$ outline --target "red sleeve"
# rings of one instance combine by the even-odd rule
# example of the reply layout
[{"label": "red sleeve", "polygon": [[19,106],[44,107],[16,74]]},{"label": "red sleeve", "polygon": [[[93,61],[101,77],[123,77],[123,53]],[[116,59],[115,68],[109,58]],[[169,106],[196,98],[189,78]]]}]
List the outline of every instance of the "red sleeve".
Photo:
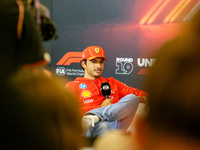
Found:
[{"label": "red sleeve", "polygon": [[121,98],[127,95],[128,94],[135,94],[137,96],[144,96],[149,95],[147,93],[143,91],[136,88],[135,88],[128,86],[125,84],[115,79],[115,83],[117,86],[119,93],[119,97]]}]

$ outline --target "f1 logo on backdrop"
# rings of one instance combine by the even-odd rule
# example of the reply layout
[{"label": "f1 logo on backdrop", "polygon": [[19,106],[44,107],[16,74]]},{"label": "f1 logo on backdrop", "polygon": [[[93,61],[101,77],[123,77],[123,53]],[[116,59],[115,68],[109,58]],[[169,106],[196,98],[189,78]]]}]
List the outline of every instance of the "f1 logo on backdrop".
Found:
[{"label": "f1 logo on backdrop", "polygon": [[80,63],[82,56],[83,52],[69,52],[67,53],[60,59],[56,65],[70,65],[72,63]]},{"label": "f1 logo on backdrop", "polygon": [[[80,63],[82,56],[83,53],[81,52],[69,52],[67,53],[58,61],[56,65],[63,65],[68,66],[73,63]],[[74,67],[74,69],[63,67],[57,67],[56,70],[56,74],[62,76],[66,75],[71,76],[82,76],[84,75],[84,71],[81,69],[75,69]]]}]

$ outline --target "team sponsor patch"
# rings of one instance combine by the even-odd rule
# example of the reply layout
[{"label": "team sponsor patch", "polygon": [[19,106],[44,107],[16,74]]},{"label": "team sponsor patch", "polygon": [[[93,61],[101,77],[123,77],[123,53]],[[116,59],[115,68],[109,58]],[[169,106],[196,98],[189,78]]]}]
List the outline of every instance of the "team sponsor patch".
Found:
[{"label": "team sponsor patch", "polygon": [[88,87],[86,85],[82,83],[83,84],[81,84],[78,86],[82,89],[86,89]]},{"label": "team sponsor patch", "polygon": [[92,96],[90,95],[92,95],[90,91],[87,90],[83,90],[81,94],[84,98],[88,98]]},{"label": "team sponsor patch", "polygon": [[92,99],[88,99],[83,101],[84,104],[91,103],[95,100]]}]

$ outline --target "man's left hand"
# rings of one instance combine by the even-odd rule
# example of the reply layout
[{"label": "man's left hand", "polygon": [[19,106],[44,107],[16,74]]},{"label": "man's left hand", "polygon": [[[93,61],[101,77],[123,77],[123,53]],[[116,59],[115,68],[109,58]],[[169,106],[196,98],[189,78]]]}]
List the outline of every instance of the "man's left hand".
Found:
[{"label": "man's left hand", "polygon": [[138,96],[138,98],[139,98],[141,103],[146,103],[148,99],[148,95],[144,96]]}]

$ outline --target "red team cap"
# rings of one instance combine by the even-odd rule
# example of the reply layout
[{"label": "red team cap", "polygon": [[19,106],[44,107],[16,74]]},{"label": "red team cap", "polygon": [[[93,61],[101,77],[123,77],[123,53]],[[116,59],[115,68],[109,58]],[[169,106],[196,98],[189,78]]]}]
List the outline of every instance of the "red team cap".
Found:
[{"label": "red team cap", "polygon": [[101,47],[97,46],[90,46],[86,48],[85,48],[83,52],[82,59],[82,60],[85,59],[91,60],[96,58],[100,57],[107,61],[106,57],[105,59],[105,54],[103,49]]}]

